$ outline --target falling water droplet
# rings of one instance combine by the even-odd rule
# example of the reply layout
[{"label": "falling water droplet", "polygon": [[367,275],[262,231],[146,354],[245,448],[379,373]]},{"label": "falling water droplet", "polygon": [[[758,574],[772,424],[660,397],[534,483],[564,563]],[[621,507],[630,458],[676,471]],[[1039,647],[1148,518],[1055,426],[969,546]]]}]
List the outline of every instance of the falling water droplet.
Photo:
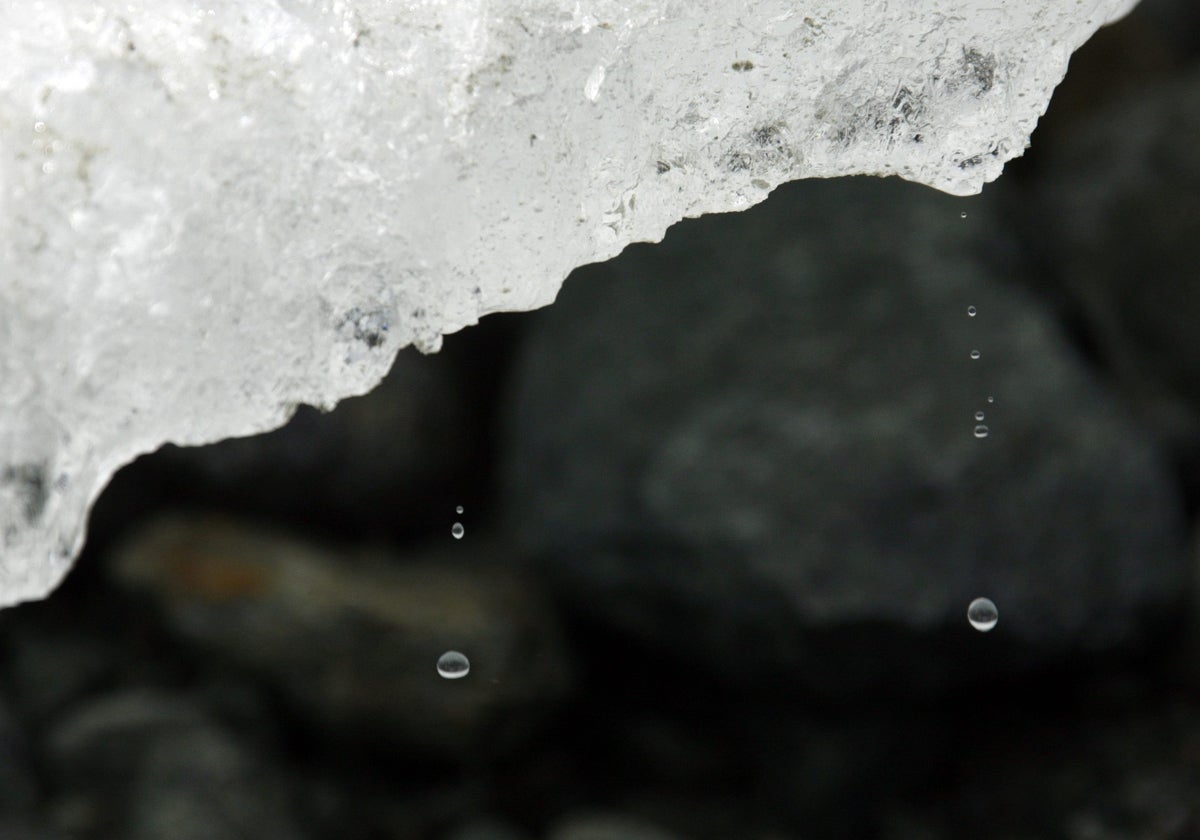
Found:
[{"label": "falling water droplet", "polygon": [[443,678],[452,680],[464,677],[469,673],[470,665],[468,658],[463,654],[457,651],[447,651],[440,656],[437,662],[437,672]]},{"label": "falling water droplet", "polygon": [[461,505],[460,505],[456,507],[456,513],[460,515],[463,514],[464,510],[463,506]]},{"label": "falling water droplet", "polygon": [[967,313],[969,317],[975,317],[977,313],[976,307],[972,305],[967,307]]},{"label": "falling water droplet", "polygon": [[979,423],[985,419],[985,413],[982,411],[977,411],[974,416],[975,420]]},{"label": "falling water droplet", "polygon": [[974,436],[979,439],[986,438],[990,432],[987,426],[980,424],[975,426],[973,432]]},{"label": "falling water droplet", "polygon": [[998,621],[998,611],[994,602],[987,598],[977,598],[970,603],[968,610],[968,619],[973,628],[981,632],[987,632],[994,628]]},{"label": "falling water droplet", "polygon": [[992,404],[994,403],[994,397],[990,395],[987,398],[987,403]]},{"label": "falling water droplet", "polygon": [[980,350],[975,349],[971,350],[969,355],[972,360],[978,360],[981,356]]},{"label": "falling water droplet", "polygon": [[451,531],[452,536],[456,539],[462,539],[465,533],[464,527],[461,523],[457,522],[453,524]]},{"label": "falling water droplet", "polygon": [[967,218],[967,212],[965,211],[961,211],[960,214],[960,218],[965,219]]}]

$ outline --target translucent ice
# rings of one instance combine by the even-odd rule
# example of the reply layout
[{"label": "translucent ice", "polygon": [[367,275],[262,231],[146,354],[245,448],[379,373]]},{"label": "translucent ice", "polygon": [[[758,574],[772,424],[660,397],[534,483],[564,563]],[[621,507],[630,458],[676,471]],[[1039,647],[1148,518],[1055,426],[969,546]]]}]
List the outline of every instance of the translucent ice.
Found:
[{"label": "translucent ice", "polygon": [[45,0],[35,3],[0,3],[0,606],[45,595],[64,575],[82,542],[87,509],[117,467],[167,441],[195,444],[276,428],[301,402],[327,406],[378,383],[398,349],[411,343],[427,351],[487,313],[547,305],[572,267],[612,257],[631,241],[656,240],[681,217],[749,207],[784,180],[862,173],[894,174],[958,194],[974,193],[1022,150],[1072,52],[1101,24],[1125,13],[1136,0],[1008,0],[912,0],[607,1],[517,0],[398,3],[391,0]]}]

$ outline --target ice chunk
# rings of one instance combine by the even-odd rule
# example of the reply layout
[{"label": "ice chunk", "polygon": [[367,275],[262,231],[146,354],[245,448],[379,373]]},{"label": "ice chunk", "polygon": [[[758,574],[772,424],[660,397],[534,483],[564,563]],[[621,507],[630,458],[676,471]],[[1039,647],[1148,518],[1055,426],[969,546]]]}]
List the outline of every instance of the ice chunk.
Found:
[{"label": "ice chunk", "polygon": [[1024,147],[1074,49],[1102,24],[1127,12],[1136,0],[879,1],[793,0],[654,2],[304,0],[162,0],[9,2],[0,3],[0,606],[45,595],[60,580],[80,546],[88,507],[117,467],[167,441],[193,445],[277,427],[300,402],[326,406],[376,385],[405,344],[435,351],[442,338],[489,313],[545,306],[573,267],[611,257],[631,241],[656,240],[680,217],[749,207],[782,180],[860,173],[893,174],[955,193],[975,193]]}]

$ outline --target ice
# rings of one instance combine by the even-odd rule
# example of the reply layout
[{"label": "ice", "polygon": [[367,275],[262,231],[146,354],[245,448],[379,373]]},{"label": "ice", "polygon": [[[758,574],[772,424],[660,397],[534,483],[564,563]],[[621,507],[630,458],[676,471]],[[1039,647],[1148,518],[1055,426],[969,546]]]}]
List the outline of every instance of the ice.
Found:
[{"label": "ice", "polygon": [[1024,147],[1072,53],[1097,27],[1126,13],[1136,0],[912,0],[816,0],[568,2],[564,0],[322,0],[123,0],[0,0],[0,606],[43,596],[59,582],[81,546],[88,508],[117,467],[165,442],[196,444],[277,428],[301,402],[328,406],[377,384],[403,345],[436,351],[443,337],[493,312],[531,309],[550,303],[571,268],[613,256],[631,241],[656,240],[680,217],[749,207],[784,180],[862,173],[897,175],[957,194],[975,193]]}]

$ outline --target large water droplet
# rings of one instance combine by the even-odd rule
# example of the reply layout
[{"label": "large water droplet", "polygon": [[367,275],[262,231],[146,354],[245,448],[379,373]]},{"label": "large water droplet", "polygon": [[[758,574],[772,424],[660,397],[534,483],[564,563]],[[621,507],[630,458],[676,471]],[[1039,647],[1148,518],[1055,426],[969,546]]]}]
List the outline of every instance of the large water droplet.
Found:
[{"label": "large water droplet", "polygon": [[465,529],[462,523],[457,522],[453,524],[451,531],[452,536],[456,539],[462,539],[465,533]]},{"label": "large water droplet", "polygon": [[459,679],[469,674],[470,666],[468,658],[463,654],[457,651],[447,651],[440,656],[437,662],[437,671],[440,676],[446,679]]},{"label": "large water droplet", "polygon": [[976,438],[985,438],[989,435],[989,430],[987,426],[982,424],[979,424],[974,427],[973,433]]},{"label": "large water droplet", "polygon": [[981,356],[980,350],[975,349],[971,350],[969,355],[972,360],[978,360]]},{"label": "large water droplet", "polygon": [[987,632],[994,628],[998,622],[998,611],[994,602],[987,598],[977,598],[970,603],[968,610],[968,619],[973,628],[981,632]]},{"label": "large water droplet", "polygon": [[974,416],[975,420],[979,423],[985,419],[985,413],[982,411],[977,411]]},{"label": "large water droplet", "polygon": [[967,307],[967,313],[969,317],[975,317],[977,313],[976,307],[972,305]]}]

